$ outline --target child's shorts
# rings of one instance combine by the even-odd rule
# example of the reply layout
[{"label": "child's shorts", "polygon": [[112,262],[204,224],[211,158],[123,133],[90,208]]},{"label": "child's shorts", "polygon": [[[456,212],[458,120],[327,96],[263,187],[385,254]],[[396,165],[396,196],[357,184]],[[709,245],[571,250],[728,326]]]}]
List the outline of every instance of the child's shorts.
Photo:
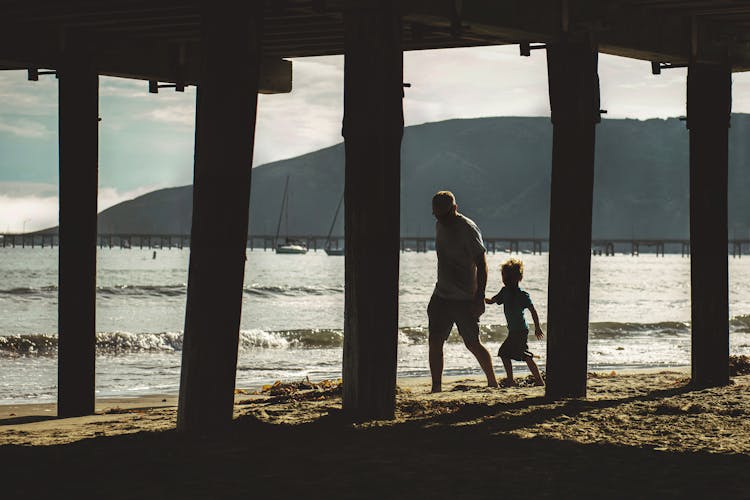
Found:
[{"label": "child's shorts", "polygon": [[527,356],[532,358],[535,356],[528,349],[527,341],[529,330],[522,330],[520,331],[513,331],[509,332],[508,336],[499,348],[498,355],[502,358],[508,358],[519,361],[524,361]]}]

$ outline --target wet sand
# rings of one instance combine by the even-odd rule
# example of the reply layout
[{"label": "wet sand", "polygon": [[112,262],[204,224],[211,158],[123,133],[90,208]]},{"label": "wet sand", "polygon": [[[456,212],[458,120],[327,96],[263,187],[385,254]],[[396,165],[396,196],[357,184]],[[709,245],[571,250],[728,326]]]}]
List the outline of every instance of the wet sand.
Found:
[{"label": "wet sand", "polygon": [[3,498],[37,498],[68,493],[87,498],[223,498],[256,496],[287,497],[384,498],[584,497],[589,498],[716,496],[750,499],[750,375],[735,376],[728,387],[694,390],[685,370],[590,374],[587,399],[547,402],[538,386],[488,390],[478,379],[448,379],[441,394],[429,394],[429,381],[422,379],[399,380],[396,420],[354,425],[341,416],[341,400],[335,387],[257,395],[237,394],[234,421],[229,430],[210,437],[187,437],[175,432],[176,397],[156,396],[141,399],[99,401],[97,415],[55,420],[53,405],[0,406],[0,461],[3,465]]}]

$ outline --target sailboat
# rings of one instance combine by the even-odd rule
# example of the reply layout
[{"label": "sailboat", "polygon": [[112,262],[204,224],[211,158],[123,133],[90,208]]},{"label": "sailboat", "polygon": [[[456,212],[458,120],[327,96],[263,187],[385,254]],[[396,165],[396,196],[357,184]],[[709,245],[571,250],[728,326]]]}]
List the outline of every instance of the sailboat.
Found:
[{"label": "sailboat", "polygon": [[285,186],[277,229],[275,238],[277,254],[303,254],[307,253],[308,249],[305,243],[293,240],[289,240],[286,236],[284,243],[279,243],[279,235],[281,227],[282,219],[284,219],[286,223],[286,228],[288,232],[288,197],[289,182],[290,178],[287,175]]},{"label": "sailboat", "polygon": [[340,256],[345,254],[344,248],[340,247],[332,248],[331,245],[332,244],[331,237],[337,218],[339,212],[343,202],[344,198],[343,192],[334,215],[334,217],[330,227],[326,242],[324,249],[327,255],[332,256]]}]

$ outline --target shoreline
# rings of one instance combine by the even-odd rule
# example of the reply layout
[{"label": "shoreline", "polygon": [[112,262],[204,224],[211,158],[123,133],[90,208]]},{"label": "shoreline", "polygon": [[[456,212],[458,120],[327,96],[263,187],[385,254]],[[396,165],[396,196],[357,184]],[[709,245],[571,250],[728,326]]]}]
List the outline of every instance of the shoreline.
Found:
[{"label": "shoreline", "polygon": [[[157,393],[140,395],[97,398],[95,404],[95,414],[111,413],[112,411],[167,407],[177,407],[178,401],[178,393]],[[56,419],[56,402],[25,402],[21,403],[0,403],[0,429],[12,419],[18,420],[35,417]],[[631,368],[612,370],[591,370],[588,374],[602,374],[606,375],[613,373],[624,375],[657,373],[673,371],[690,375],[690,366],[677,366],[675,367]],[[417,376],[413,377],[401,377],[397,379],[397,387],[408,388],[414,388],[423,385],[429,388],[430,380],[429,376]],[[456,375],[443,377],[444,385],[469,380],[473,383],[480,383],[484,380],[481,374],[473,375]],[[237,387],[235,391],[235,402],[259,392],[261,388],[251,389]],[[527,376],[526,371],[521,371],[517,374],[521,379]],[[498,381],[502,380],[504,373],[498,373]],[[282,383],[292,383],[297,381],[286,381]],[[277,381],[268,381],[269,385]]]}]

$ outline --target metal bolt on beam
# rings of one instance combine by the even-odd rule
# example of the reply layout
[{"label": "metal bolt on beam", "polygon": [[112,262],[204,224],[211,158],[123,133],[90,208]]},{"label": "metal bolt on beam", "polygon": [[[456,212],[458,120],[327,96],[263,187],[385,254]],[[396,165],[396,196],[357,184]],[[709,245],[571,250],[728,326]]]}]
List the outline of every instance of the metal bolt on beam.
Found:
[{"label": "metal bolt on beam", "polygon": [[651,61],[652,74],[657,75],[661,74],[661,69],[687,68],[687,64],[678,64],[663,62]]},{"label": "metal bolt on beam", "polygon": [[185,86],[184,82],[180,82],[173,84],[159,84],[159,82],[154,80],[149,80],[149,93],[157,94],[160,88],[174,88],[178,92],[184,92]]},{"label": "metal bolt on beam", "polygon": [[57,71],[41,71],[37,68],[28,68],[27,73],[28,71],[28,81],[39,81],[39,75],[55,75],[57,78]]},{"label": "metal bolt on beam", "polygon": [[521,56],[528,57],[531,55],[531,50],[546,49],[546,44],[536,44],[532,45],[531,43],[527,42],[523,42],[519,44],[520,54]]}]

